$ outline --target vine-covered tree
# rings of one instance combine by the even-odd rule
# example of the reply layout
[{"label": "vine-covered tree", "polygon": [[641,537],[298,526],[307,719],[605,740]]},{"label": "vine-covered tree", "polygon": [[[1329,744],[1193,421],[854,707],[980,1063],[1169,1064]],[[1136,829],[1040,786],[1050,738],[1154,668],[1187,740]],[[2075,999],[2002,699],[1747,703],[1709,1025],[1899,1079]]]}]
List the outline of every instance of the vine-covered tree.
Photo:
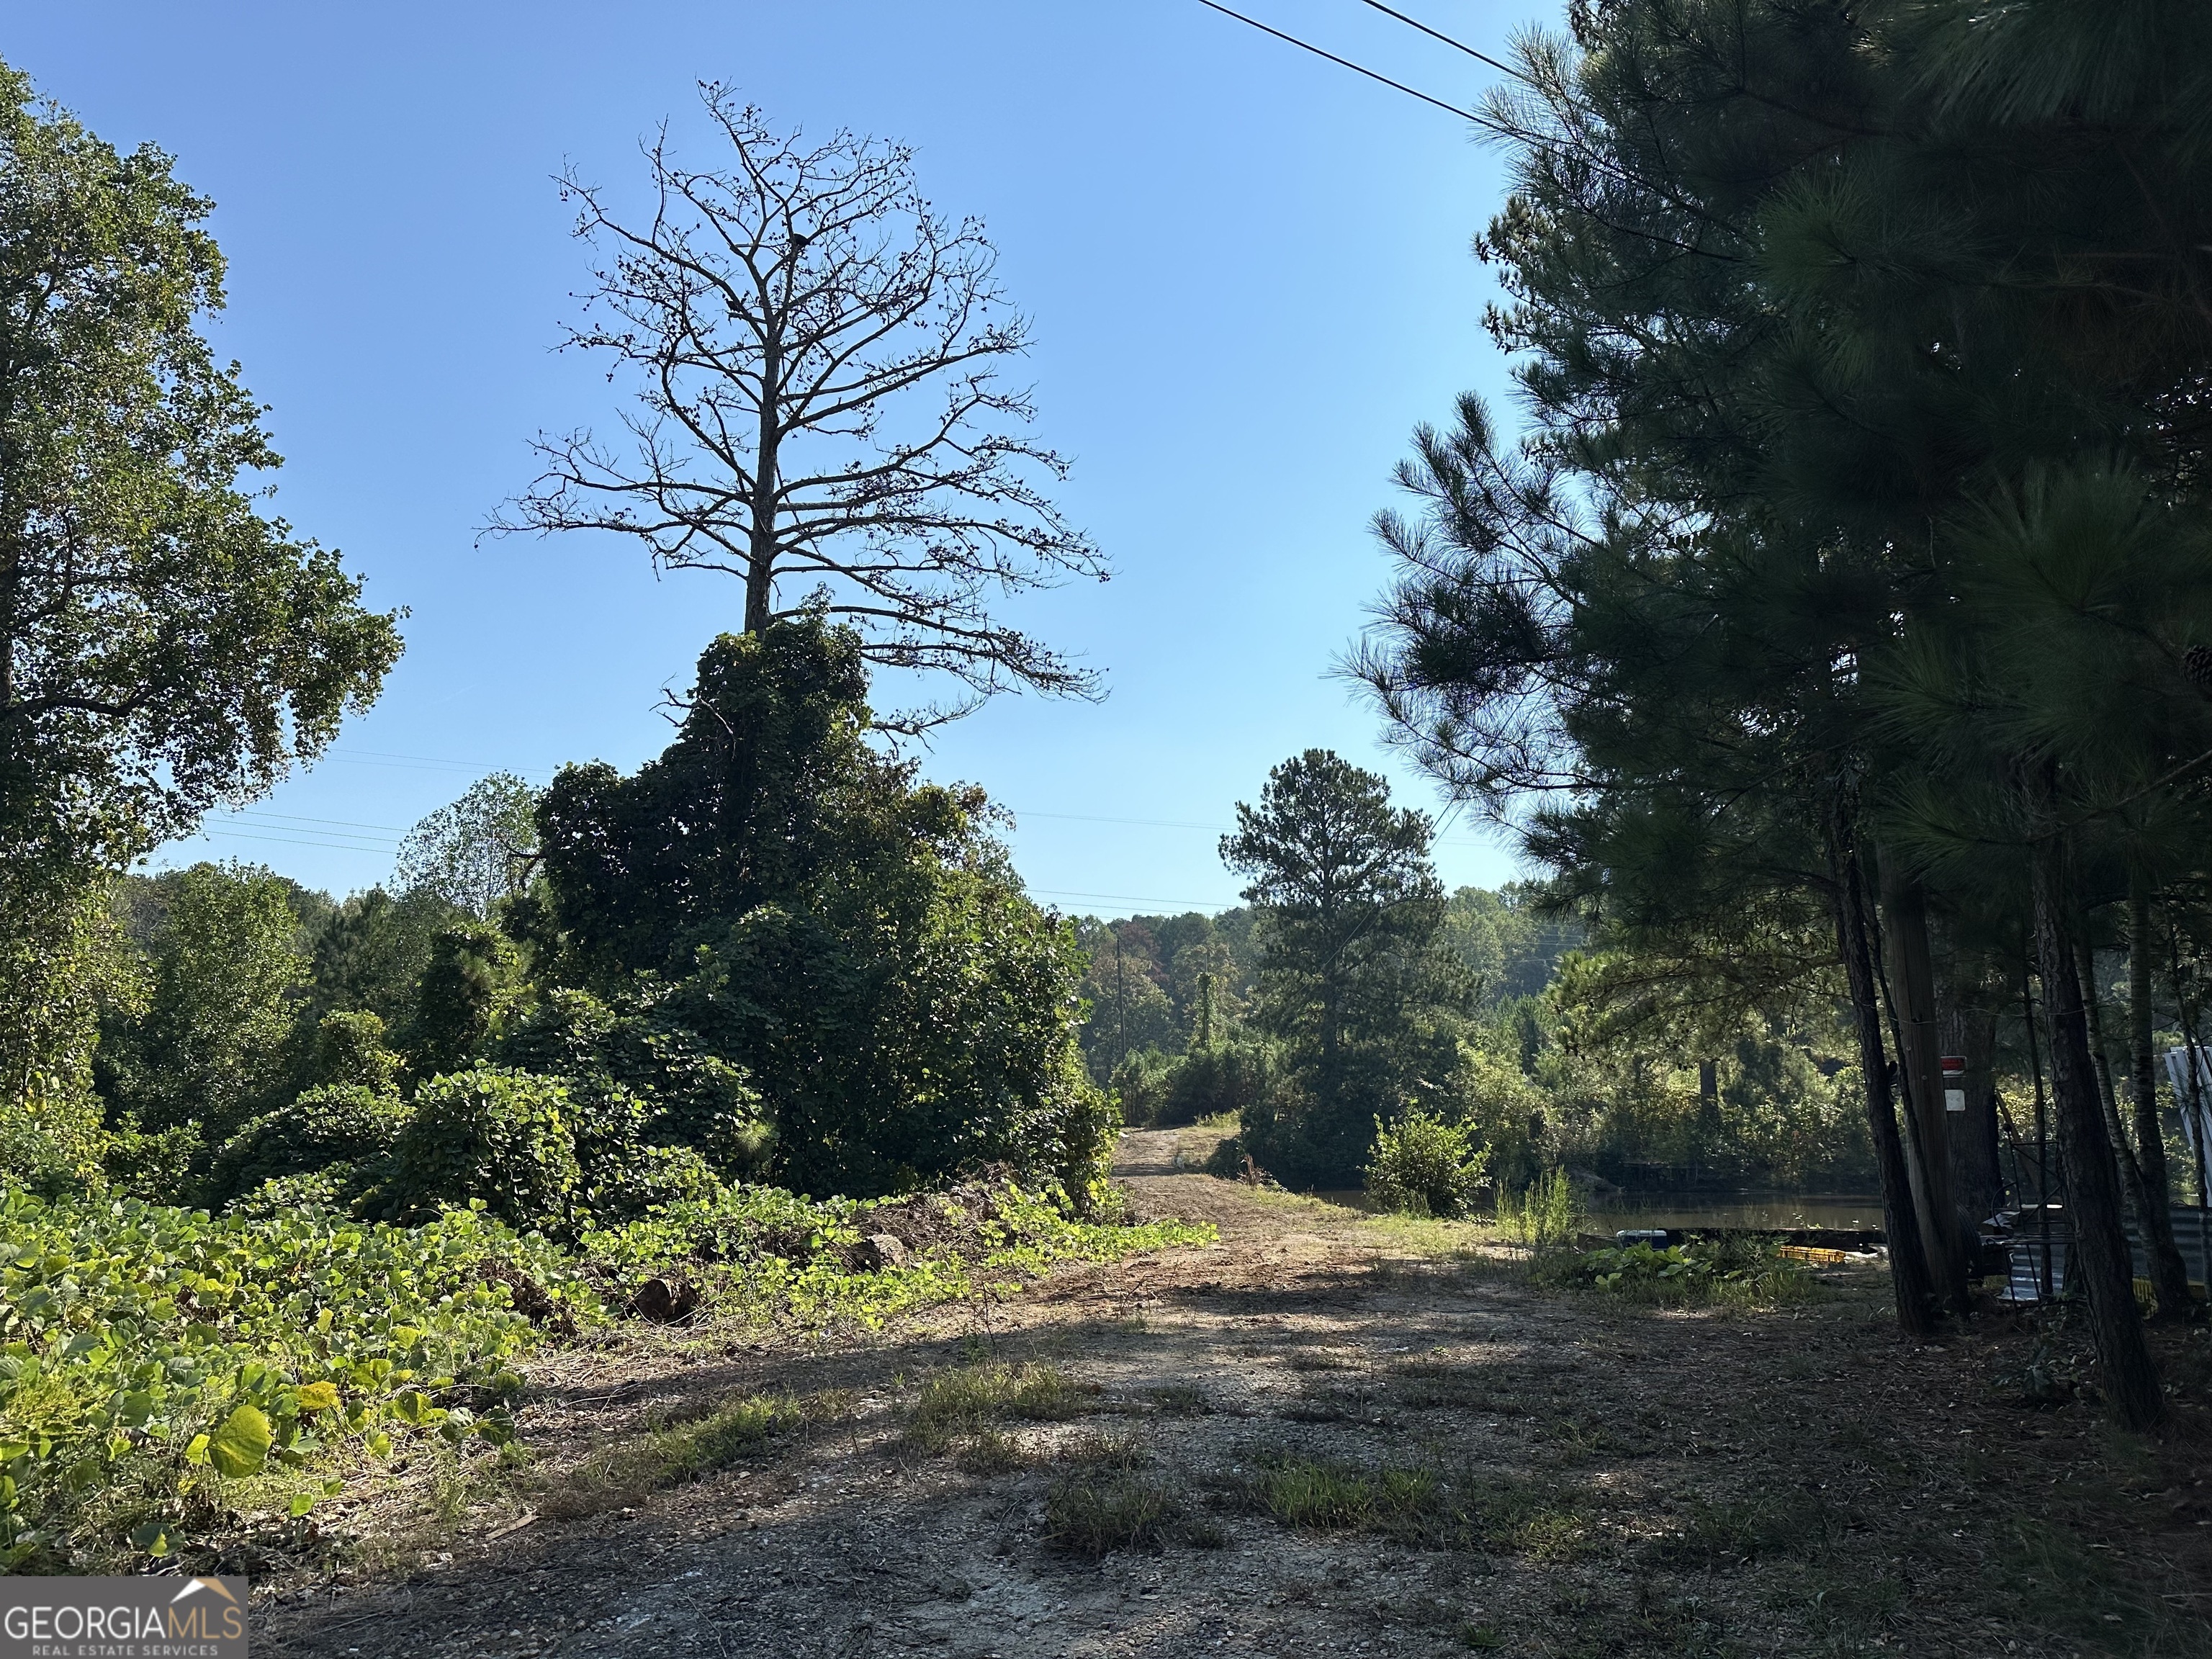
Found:
[{"label": "vine-covered tree", "polygon": [[1003,689],[1095,696],[1098,679],[991,613],[993,598],[1107,570],[1092,543],[1068,523],[1048,492],[1067,471],[1062,458],[1024,433],[1035,413],[1028,393],[1000,378],[1030,338],[994,277],[996,253],[978,221],[939,215],[920,191],[908,149],[841,131],[817,143],[776,129],[722,85],[702,87],[705,111],[729,150],[725,167],[697,168],[678,159],[665,130],[647,146],[653,210],[634,219],[571,170],[563,193],[580,204],[576,232],[603,254],[583,319],[568,331],[568,347],[605,355],[637,382],[638,404],[615,443],[586,431],[537,440],[545,471],[495,520],[495,531],[609,531],[644,543],[658,568],[718,570],[743,581],[742,631],[756,635],[811,606],[854,627],[871,665],[947,673],[964,689],[959,699],[890,723],[914,729],[958,715]]}]

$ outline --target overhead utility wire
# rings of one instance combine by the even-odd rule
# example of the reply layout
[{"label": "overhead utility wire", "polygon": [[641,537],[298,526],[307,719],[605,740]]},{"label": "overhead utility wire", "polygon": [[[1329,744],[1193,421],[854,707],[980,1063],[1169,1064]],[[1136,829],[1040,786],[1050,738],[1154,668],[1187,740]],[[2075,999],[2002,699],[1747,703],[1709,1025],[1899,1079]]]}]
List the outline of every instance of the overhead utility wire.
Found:
[{"label": "overhead utility wire", "polygon": [[1476,113],[1431,95],[1237,11],[1213,0],[1198,0],[1200,4],[1299,48],[1504,137],[1515,137],[1506,128]]},{"label": "overhead utility wire", "polygon": [[1512,78],[1528,84],[1534,84],[1527,74],[1459,40],[1375,0],[1361,0],[1363,3],[1469,56]]},{"label": "overhead utility wire", "polygon": [[[1213,0],[1198,0],[1200,3],[1287,43],[1437,107],[1460,116],[1482,130],[1516,144],[1547,144],[1551,143],[1422,92],[1224,6]],[[1655,191],[1673,207],[1708,223],[1718,223],[1708,211],[1580,147],[1571,150],[1578,162],[1634,188]],[[1373,0],[1363,1],[1542,92],[1542,87],[1522,71],[1515,70]],[[1742,256],[1720,252],[1650,231],[1630,233],[1682,252],[1740,264]]]}]

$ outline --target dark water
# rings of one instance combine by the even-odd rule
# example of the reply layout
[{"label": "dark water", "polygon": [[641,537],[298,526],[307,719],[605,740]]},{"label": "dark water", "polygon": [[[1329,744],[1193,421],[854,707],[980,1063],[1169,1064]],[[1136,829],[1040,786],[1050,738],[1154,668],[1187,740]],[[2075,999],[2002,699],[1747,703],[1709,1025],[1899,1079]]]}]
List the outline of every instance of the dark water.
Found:
[{"label": "dark water", "polygon": [[1737,1193],[1704,1194],[1627,1194],[1589,1202],[1591,1230],[1602,1232],[1626,1229],[1686,1228],[1691,1227],[1880,1229],[1883,1226],[1882,1204],[1879,1195]]}]

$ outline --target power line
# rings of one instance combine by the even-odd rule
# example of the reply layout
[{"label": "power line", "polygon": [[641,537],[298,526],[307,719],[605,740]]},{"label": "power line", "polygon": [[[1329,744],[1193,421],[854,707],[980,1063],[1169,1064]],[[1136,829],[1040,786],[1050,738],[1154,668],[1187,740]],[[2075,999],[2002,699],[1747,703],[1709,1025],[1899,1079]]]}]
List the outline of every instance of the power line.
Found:
[{"label": "power line", "polygon": [[1136,896],[1030,888],[1029,891],[1050,896],[1100,899],[1131,903],[1172,905],[1188,905],[1196,908],[1235,908],[1235,902],[1225,902],[1216,899],[1199,900],[1163,897],[1156,896]]},{"label": "power line", "polygon": [[1198,0],[1200,4],[1303,50],[1504,137],[1515,137],[1502,125],[1476,113],[1443,100],[1218,3],[1218,0]]},{"label": "power line", "polygon": [[257,808],[240,808],[228,816],[239,820],[283,820],[288,823],[390,832],[398,836],[408,833],[408,827],[386,825],[276,813]]},{"label": "power line", "polygon": [[1420,21],[1376,0],[1361,0],[1364,3],[1513,78],[1528,83],[1530,78],[1523,72]]}]

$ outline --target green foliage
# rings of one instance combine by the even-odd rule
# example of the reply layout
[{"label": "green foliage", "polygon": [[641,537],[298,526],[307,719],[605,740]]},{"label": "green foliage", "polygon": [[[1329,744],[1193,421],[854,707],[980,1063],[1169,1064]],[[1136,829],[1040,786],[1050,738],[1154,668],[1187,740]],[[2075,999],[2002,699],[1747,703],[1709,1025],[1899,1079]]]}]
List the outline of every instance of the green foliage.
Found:
[{"label": "green foliage", "polygon": [[623,1225],[588,1230],[577,1243],[586,1258],[634,1279],[673,1268],[705,1273],[718,1306],[727,1314],[816,1328],[835,1325],[875,1328],[900,1314],[973,1295],[1005,1293],[1061,1261],[1113,1261],[1134,1252],[1213,1242],[1212,1227],[1175,1221],[1123,1226],[1069,1218],[1065,1200],[1006,1183],[983,1193],[959,1188],[948,1212],[940,1211],[942,1242],[920,1249],[904,1266],[857,1269],[849,1264],[878,1206],[842,1199],[815,1202],[778,1188],[726,1188],[707,1200],[680,1202]]},{"label": "green foliage", "polygon": [[410,1059],[419,1076],[462,1070],[481,1060],[525,993],[521,954],[513,941],[489,925],[471,924],[446,929],[434,938],[419,981],[417,1012],[412,1027]]},{"label": "green foliage", "polygon": [[1375,1139],[1364,1173],[1367,1194],[1385,1210],[1451,1219],[1470,1215],[1486,1176],[1488,1151],[1476,1143],[1472,1126],[1449,1122],[1413,1109],[1391,1124],[1376,1119]]},{"label": "green foliage", "polygon": [[1428,858],[1431,825],[1422,814],[1392,808],[1386,781],[1316,749],[1273,769],[1259,808],[1238,805],[1238,833],[1222,840],[1224,862],[1252,878],[1243,896],[1255,906],[1261,951],[1256,1021],[1284,1043],[1285,1085],[1246,1111],[1241,1139],[1247,1152],[1291,1185],[1344,1185],[1358,1177],[1374,1119],[1395,1109],[1413,1083],[1455,1048],[1451,1028],[1465,988],[1463,975],[1435,944],[1446,902]]},{"label": "green foliage", "polygon": [[372,1012],[351,1012],[325,1014],[316,1029],[312,1061],[311,1086],[345,1085],[364,1089],[378,1094],[397,1093],[404,1063],[403,1057],[386,1044],[386,1027],[382,1018]]},{"label": "green foliage", "polygon": [[[501,1401],[520,1384],[511,1364],[534,1340],[531,1324],[511,1309],[507,1276],[524,1275],[557,1303],[589,1316],[592,1297],[550,1249],[465,1212],[413,1231],[337,1223],[325,1216],[277,1215],[249,1222],[124,1200],[40,1202],[16,1190],[0,1198],[0,1566],[34,1569],[120,1562],[128,1551],[170,1553],[237,1506],[285,1503],[415,1437],[506,1436]],[[241,1486],[264,1473],[284,1479]]]},{"label": "green foliage", "polygon": [[599,986],[617,1007],[641,972],[659,976],[650,1013],[744,1078],[774,1111],[774,1173],[801,1191],[872,1194],[927,1185],[964,1170],[1001,1162],[1079,1195],[1100,1191],[1112,1126],[1106,1104],[1082,1073],[1070,1035],[1079,961],[1069,929],[1029,903],[979,824],[981,795],[915,784],[912,765],[887,759],[866,745],[866,678],[854,637],[808,619],[710,645],[678,740],[629,780],[603,768],[568,768],[541,803],[538,828],[550,896],[541,951],[571,979]]},{"label": "green foliage", "polygon": [[[0,309],[0,379],[11,389],[0,418],[0,499],[8,504],[5,599],[0,614],[0,866],[31,872],[71,903],[151,846],[190,833],[211,805],[247,800],[329,744],[344,712],[368,702],[400,649],[392,617],[366,612],[336,556],[254,511],[255,477],[277,466],[251,395],[210,350],[201,325],[223,307],[223,258],[204,226],[212,205],[174,179],[170,158],[150,144],[122,155],[54,106],[37,105],[27,77],[0,64],[0,289],[27,300]],[[0,906],[0,933],[51,927],[52,915]]]},{"label": "green foliage", "polygon": [[1629,1246],[1556,1254],[1547,1260],[1540,1272],[1547,1282],[1584,1286],[1657,1305],[1690,1305],[1721,1300],[1750,1305],[1802,1299],[1812,1291],[1812,1278],[1802,1267],[1781,1255],[1772,1242],[1744,1237],[1659,1248],[1642,1242]]},{"label": "green foliage", "polygon": [[419,1009],[419,985],[438,937],[468,917],[433,891],[417,889],[397,898],[377,887],[346,898],[319,933],[313,945],[308,1012],[316,1019],[332,1011],[362,1011],[378,1015],[404,1052]]},{"label": "green foliage", "polygon": [[401,844],[396,874],[404,891],[430,893],[449,906],[482,920],[489,918],[495,904],[521,894],[536,838],[535,811],[538,793],[513,774],[494,773],[475,783],[460,799],[416,823]]},{"label": "green foliage", "polygon": [[310,1088],[285,1106],[248,1121],[217,1151],[206,1185],[205,1197],[219,1207],[279,1177],[313,1175],[338,1165],[363,1169],[377,1166],[392,1150],[410,1117],[411,1110],[396,1094],[359,1084],[338,1083]]},{"label": "green foliage", "polygon": [[143,994],[143,984],[120,941],[108,908],[105,882],[63,878],[32,862],[12,865],[0,857],[0,1177],[52,1192],[97,1180],[103,1149],[100,1103],[94,1092],[94,1064],[102,1008],[131,1008]]},{"label": "green foliage", "polygon": [[1498,1227],[1514,1242],[1539,1254],[1572,1247],[1586,1221],[1582,1199],[1565,1170],[1554,1169],[1516,1197],[1500,1193],[1497,1217]]},{"label": "green foliage", "polygon": [[441,1206],[481,1202],[493,1218],[521,1229],[567,1229],[583,1194],[584,1179],[576,1146],[577,1112],[562,1081],[503,1068],[480,1067],[433,1079],[418,1088],[409,1119],[393,1145],[389,1172],[368,1200],[369,1213],[402,1218],[434,1214]]},{"label": "green foliage", "polygon": [[658,1012],[665,994],[651,986],[617,994],[611,1003],[579,990],[556,988],[521,1015],[496,1048],[500,1060],[513,1066],[569,1079],[586,1114],[580,1121],[579,1154],[596,1192],[592,1207],[604,1212],[635,1212],[618,1198],[629,1179],[611,1167],[617,1163],[637,1164],[646,1146],[686,1149],[714,1175],[726,1180],[753,1179],[769,1169],[775,1133],[744,1070],[713,1053],[696,1033]]},{"label": "green foliage", "polygon": [[1471,886],[1456,889],[1450,896],[1438,934],[1438,944],[1457,958],[1471,977],[1480,1002],[1492,1006],[1540,994],[1551,982],[1566,953],[1583,945],[1586,929],[1575,917],[1547,915],[1540,910],[1541,891],[1525,883],[1510,883],[1495,892]]},{"label": "green foliage", "polygon": [[198,1121],[210,1139],[222,1138],[283,1092],[290,1078],[293,1017],[287,1000],[307,974],[291,883],[258,866],[203,863],[157,879],[164,905],[148,944],[149,994],[143,1021],[113,1029],[114,1099],[155,1127]]}]

